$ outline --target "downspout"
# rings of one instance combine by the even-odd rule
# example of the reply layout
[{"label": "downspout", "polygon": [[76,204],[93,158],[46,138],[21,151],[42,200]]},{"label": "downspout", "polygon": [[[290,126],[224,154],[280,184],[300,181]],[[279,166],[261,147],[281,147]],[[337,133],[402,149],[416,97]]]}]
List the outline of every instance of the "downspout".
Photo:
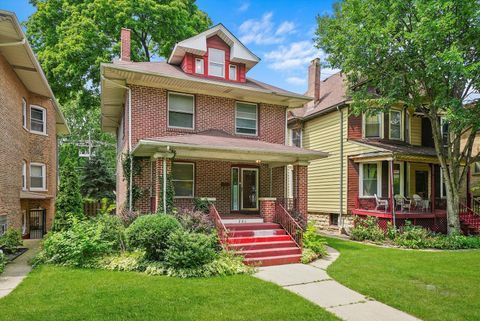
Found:
[{"label": "downspout", "polygon": [[133,172],[132,174],[133,168],[133,158],[131,155],[132,148],[131,123],[131,90],[129,87],[121,85],[107,78],[106,78],[102,75],[101,77],[102,79],[111,83],[115,86],[126,89],[128,93],[128,150],[130,159],[130,163],[129,186],[129,211],[132,211],[132,192]]},{"label": "downspout", "polygon": [[340,114],[340,167],[340,188],[339,209],[339,221],[340,227],[343,227],[343,219],[342,215],[343,211],[343,169],[344,165],[343,146],[343,130],[344,132],[343,125],[343,113],[340,107],[341,106],[337,106],[337,110]]},{"label": "downspout", "polygon": [[[165,155],[163,158],[163,171],[162,169],[163,175],[163,195],[162,199],[163,203],[163,213],[166,214],[166,192],[167,178],[166,157],[167,159],[166,154]],[[167,152],[170,151],[170,146],[167,146]]]}]

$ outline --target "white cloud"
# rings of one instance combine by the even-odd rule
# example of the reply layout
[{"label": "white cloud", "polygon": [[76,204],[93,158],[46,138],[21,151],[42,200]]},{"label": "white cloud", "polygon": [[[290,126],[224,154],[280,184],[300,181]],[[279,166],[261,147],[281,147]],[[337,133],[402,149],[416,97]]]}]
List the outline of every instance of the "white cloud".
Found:
[{"label": "white cloud", "polygon": [[250,19],[243,22],[239,28],[240,39],[244,44],[253,43],[260,45],[277,44],[281,43],[285,41],[285,35],[295,32],[295,26],[293,22],[287,21],[283,21],[277,28],[275,23],[272,21],[273,13],[271,12],[267,12],[259,19]]},{"label": "white cloud", "polygon": [[250,2],[246,1],[245,1],[239,6],[238,11],[243,12],[245,12],[250,6]]},{"label": "white cloud", "polygon": [[311,41],[300,41],[298,42],[293,42],[286,46],[280,46],[276,49],[265,54],[265,58],[269,63],[269,67],[274,70],[285,71],[296,69],[304,70],[310,61],[318,57],[322,56],[320,50],[316,49]]},{"label": "white cloud", "polygon": [[291,84],[294,85],[302,85],[306,84],[307,78],[308,77],[303,77],[290,76],[292,77],[287,77],[285,80],[286,82]]}]

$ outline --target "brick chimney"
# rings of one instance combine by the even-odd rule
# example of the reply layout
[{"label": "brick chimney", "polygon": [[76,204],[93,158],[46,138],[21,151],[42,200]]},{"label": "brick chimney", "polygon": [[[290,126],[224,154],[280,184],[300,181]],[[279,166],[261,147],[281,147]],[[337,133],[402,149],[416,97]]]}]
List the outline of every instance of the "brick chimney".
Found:
[{"label": "brick chimney", "polygon": [[315,102],[319,101],[320,97],[320,78],[321,74],[320,59],[316,58],[311,61],[311,62],[308,68],[308,86],[307,95],[313,97],[314,97],[314,102]]},{"label": "brick chimney", "polygon": [[127,62],[131,60],[131,30],[126,28],[122,28],[121,31],[121,47],[120,60],[123,61],[127,61]]}]

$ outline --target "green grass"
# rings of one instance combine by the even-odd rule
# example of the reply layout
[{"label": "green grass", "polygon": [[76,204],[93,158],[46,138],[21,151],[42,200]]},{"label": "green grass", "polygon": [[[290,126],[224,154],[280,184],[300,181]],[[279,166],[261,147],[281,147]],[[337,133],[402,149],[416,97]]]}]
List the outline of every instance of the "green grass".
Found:
[{"label": "green grass", "polygon": [[1,317],[12,321],[17,320],[134,320],[193,320],[197,321],[234,320],[337,320],[334,316],[317,306],[273,284],[262,281],[247,275],[198,279],[185,279],[157,276],[152,276],[136,273],[66,268],[50,266],[44,266],[34,270],[14,292],[0,300]]},{"label": "green grass", "polygon": [[330,246],[340,251],[341,255],[327,270],[330,276],[345,285],[359,292],[425,320],[480,320],[480,250],[429,252],[425,251],[393,249],[376,247],[352,242],[329,238],[328,242]]}]

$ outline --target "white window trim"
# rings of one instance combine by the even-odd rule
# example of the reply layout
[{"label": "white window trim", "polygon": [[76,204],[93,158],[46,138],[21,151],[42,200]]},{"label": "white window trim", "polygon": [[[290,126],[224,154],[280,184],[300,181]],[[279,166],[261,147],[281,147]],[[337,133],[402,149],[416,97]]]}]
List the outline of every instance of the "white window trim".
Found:
[{"label": "white window trim", "polygon": [[[203,60],[203,58],[195,58],[195,67],[194,65],[195,72],[193,73],[198,74],[203,74],[201,75],[205,74],[204,58]],[[201,73],[197,72],[197,63],[200,63],[202,67]]]},{"label": "white window trim", "polygon": [[[258,136],[258,129],[259,125],[258,123],[259,119],[259,115],[258,104],[248,102],[240,101],[236,101],[235,104],[235,132],[237,135],[254,136],[252,137]],[[241,133],[237,132],[237,111],[238,103],[240,103],[250,105],[254,105],[256,108],[256,121],[255,134],[243,133]]]},{"label": "white window trim", "polygon": [[[400,195],[405,196],[404,182],[405,180],[404,162],[394,162],[394,164],[399,164],[400,166]],[[390,173],[390,169],[389,167],[388,184],[389,184],[388,193],[389,197],[391,197],[390,192],[391,194],[390,187],[390,178],[391,180]],[[390,167],[390,164],[389,165]]]},{"label": "white window trim", "polygon": [[[400,140],[398,141],[404,140],[404,114],[402,110],[394,109],[393,109],[389,111],[389,120],[388,124],[389,128],[389,139],[394,140]],[[392,137],[391,126],[391,116],[393,112],[401,113],[400,114],[400,136],[401,137],[397,138]]]},{"label": "white window trim", "polygon": [[[229,79],[232,80],[237,81],[238,79],[238,71],[237,66],[233,64],[229,64]],[[234,78],[232,78],[230,73],[232,66],[235,69]]]},{"label": "white window trim", "polygon": [[[36,105],[30,105],[30,132],[35,134],[48,136],[47,135],[47,110],[44,108],[40,106]],[[32,119],[32,115],[31,114],[33,109],[41,110],[43,113],[44,121],[43,125],[43,130],[42,132],[38,131],[32,129],[31,123]]]},{"label": "white window trim", "polygon": [[[472,175],[480,175],[480,161],[477,161],[476,163],[475,161],[472,165]],[[477,171],[475,170],[476,166],[477,162],[479,164],[479,170]]]},{"label": "white window trim", "polygon": [[[208,51],[208,75],[211,76],[221,78],[226,78],[225,71],[225,65],[226,65],[225,61],[226,57],[226,53],[225,50],[214,48],[208,48],[207,53]],[[211,60],[210,50],[214,49],[213,50],[223,51],[224,55],[224,60],[223,62],[219,62]],[[222,76],[211,74],[211,70],[210,65],[211,62],[215,64],[222,65],[223,74]]]},{"label": "white window trim", "polygon": [[[191,94],[188,94],[176,92],[171,91],[173,92],[168,92],[167,97],[167,126],[168,128],[179,129],[183,129],[194,130],[195,128],[195,112],[196,106],[195,95]],[[169,119],[170,108],[169,104],[170,100],[170,95],[172,94],[177,95],[188,96],[193,97],[193,103],[192,122],[192,127],[170,126]]]},{"label": "white window trim", "polygon": [[381,187],[382,179],[382,162],[366,162],[364,163],[360,163],[359,166],[359,197],[364,198],[373,198],[376,196],[372,195],[371,196],[367,195],[363,196],[363,165],[366,164],[377,164],[377,195],[378,197],[382,197],[382,185]]},{"label": "white window trim", "polygon": [[380,133],[379,137],[368,137],[365,135],[366,133],[365,129],[366,125],[366,115],[364,112],[362,115],[362,137],[365,138],[371,138],[373,139],[378,138],[383,139],[384,137],[384,114],[385,113],[381,112],[377,114],[380,118],[380,130],[379,128]]},{"label": "white window trim", "polygon": [[[174,196],[174,199],[190,199],[195,198],[195,177],[196,179],[195,172],[195,163],[189,162],[183,162],[179,161],[177,162],[173,162],[172,165],[176,164],[177,163],[179,164],[192,165],[193,174],[192,185],[192,196]],[[182,182],[182,181],[189,182],[192,180],[178,180],[173,178],[173,174],[172,176],[172,183],[177,181]]]},{"label": "white window trim", "polygon": [[33,162],[31,163],[30,164],[30,179],[31,181],[32,166],[41,166],[43,175],[42,182],[43,187],[42,188],[32,187],[30,182],[30,191],[47,191],[46,182],[46,175],[47,177],[46,169],[46,165],[42,163],[37,163]]},{"label": "white window trim", "polygon": [[24,160],[22,160],[22,190],[25,191],[27,190],[27,162]]},{"label": "white window trim", "polygon": [[22,125],[24,129],[28,131],[27,124],[27,103],[25,99],[26,98],[22,98]]}]

